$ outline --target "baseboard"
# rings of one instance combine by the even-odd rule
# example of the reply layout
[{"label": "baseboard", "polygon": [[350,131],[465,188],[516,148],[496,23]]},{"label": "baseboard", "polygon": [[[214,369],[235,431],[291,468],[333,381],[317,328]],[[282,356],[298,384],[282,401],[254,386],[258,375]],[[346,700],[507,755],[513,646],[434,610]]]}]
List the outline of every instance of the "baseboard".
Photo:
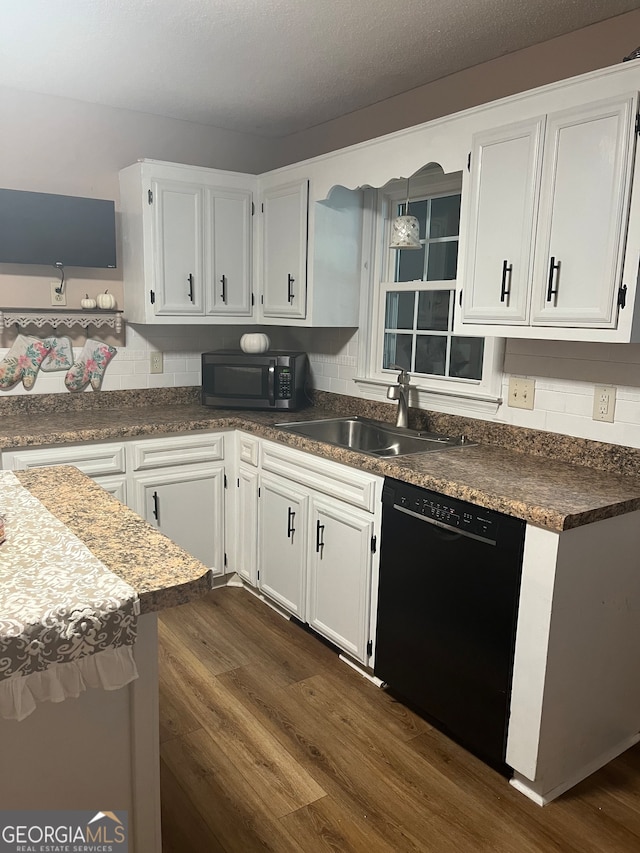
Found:
[{"label": "baseboard", "polygon": [[568,780],[544,792],[535,789],[535,783],[515,771],[513,776],[510,780],[511,785],[530,799],[540,806],[546,805],[604,766],[640,741],[640,732],[626,738],[572,775]]}]

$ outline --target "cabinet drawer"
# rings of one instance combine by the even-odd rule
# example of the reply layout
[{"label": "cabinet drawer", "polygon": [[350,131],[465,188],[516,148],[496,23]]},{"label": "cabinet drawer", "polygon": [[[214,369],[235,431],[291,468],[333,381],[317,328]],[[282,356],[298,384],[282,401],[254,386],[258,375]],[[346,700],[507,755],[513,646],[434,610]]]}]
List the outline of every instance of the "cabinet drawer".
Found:
[{"label": "cabinet drawer", "polygon": [[273,472],[318,491],[371,512],[376,510],[376,486],[382,487],[382,478],[363,472],[351,467],[270,442],[263,442],[262,453],[262,470]]},{"label": "cabinet drawer", "polygon": [[57,465],[72,465],[91,477],[114,474],[125,474],[125,449],[123,444],[93,444],[89,443],[81,446],[59,446],[44,448],[11,451],[2,453],[2,467],[6,470],[24,470],[37,467]]},{"label": "cabinet drawer", "polygon": [[259,440],[254,437],[242,433],[238,433],[239,451],[239,455],[240,461],[253,466],[257,466],[259,461]]},{"label": "cabinet drawer", "polygon": [[148,440],[134,442],[131,446],[131,471],[139,471],[186,464],[203,463],[222,460],[224,456],[224,435],[203,433],[189,436],[155,438]]}]

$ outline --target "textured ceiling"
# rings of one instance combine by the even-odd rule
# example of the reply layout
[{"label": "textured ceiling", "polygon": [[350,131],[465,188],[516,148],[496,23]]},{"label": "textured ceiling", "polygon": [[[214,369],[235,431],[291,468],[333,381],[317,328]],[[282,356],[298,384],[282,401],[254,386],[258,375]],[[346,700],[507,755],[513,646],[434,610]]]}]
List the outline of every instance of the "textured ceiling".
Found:
[{"label": "textured ceiling", "polygon": [[[0,0],[0,83],[10,87],[194,121],[234,130],[275,137],[308,128],[468,67],[639,7],[640,0],[119,0],[117,0]],[[640,38],[630,33],[630,51]]]}]

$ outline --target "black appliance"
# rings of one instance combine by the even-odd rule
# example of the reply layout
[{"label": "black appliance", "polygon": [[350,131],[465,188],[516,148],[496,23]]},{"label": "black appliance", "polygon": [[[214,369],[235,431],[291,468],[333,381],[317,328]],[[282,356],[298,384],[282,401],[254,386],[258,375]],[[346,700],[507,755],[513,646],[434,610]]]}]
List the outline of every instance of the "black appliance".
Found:
[{"label": "black appliance", "polygon": [[383,504],[375,675],[385,682],[390,693],[423,714],[429,721],[493,767],[509,775],[505,759],[517,615],[526,524],[520,520],[402,482],[387,478],[383,490]]},{"label": "black appliance", "polygon": [[306,352],[270,351],[263,354],[249,354],[236,350],[228,349],[202,353],[202,405],[221,408],[268,409],[294,411],[303,407],[306,403],[305,390],[307,377],[308,361]]},{"label": "black appliance", "polygon": [[0,189],[0,263],[67,266],[94,268],[116,268],[115,207],[113,201],[6,189]]}]

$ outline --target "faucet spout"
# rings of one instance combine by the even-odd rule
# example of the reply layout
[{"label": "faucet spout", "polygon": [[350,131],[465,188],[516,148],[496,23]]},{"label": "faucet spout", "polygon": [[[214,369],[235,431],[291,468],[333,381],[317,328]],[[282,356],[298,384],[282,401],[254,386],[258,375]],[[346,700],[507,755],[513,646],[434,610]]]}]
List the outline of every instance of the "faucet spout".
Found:
[{"label": "faucet spout", "polygon": [[411,386],[409,381],[410,377],[406,370],[395,365],[393,367],[400,370],[397,383],[389,386],[387,390],[387,397],[398,401],[396,424],[397,427],[408,428],[408,397]]}]

